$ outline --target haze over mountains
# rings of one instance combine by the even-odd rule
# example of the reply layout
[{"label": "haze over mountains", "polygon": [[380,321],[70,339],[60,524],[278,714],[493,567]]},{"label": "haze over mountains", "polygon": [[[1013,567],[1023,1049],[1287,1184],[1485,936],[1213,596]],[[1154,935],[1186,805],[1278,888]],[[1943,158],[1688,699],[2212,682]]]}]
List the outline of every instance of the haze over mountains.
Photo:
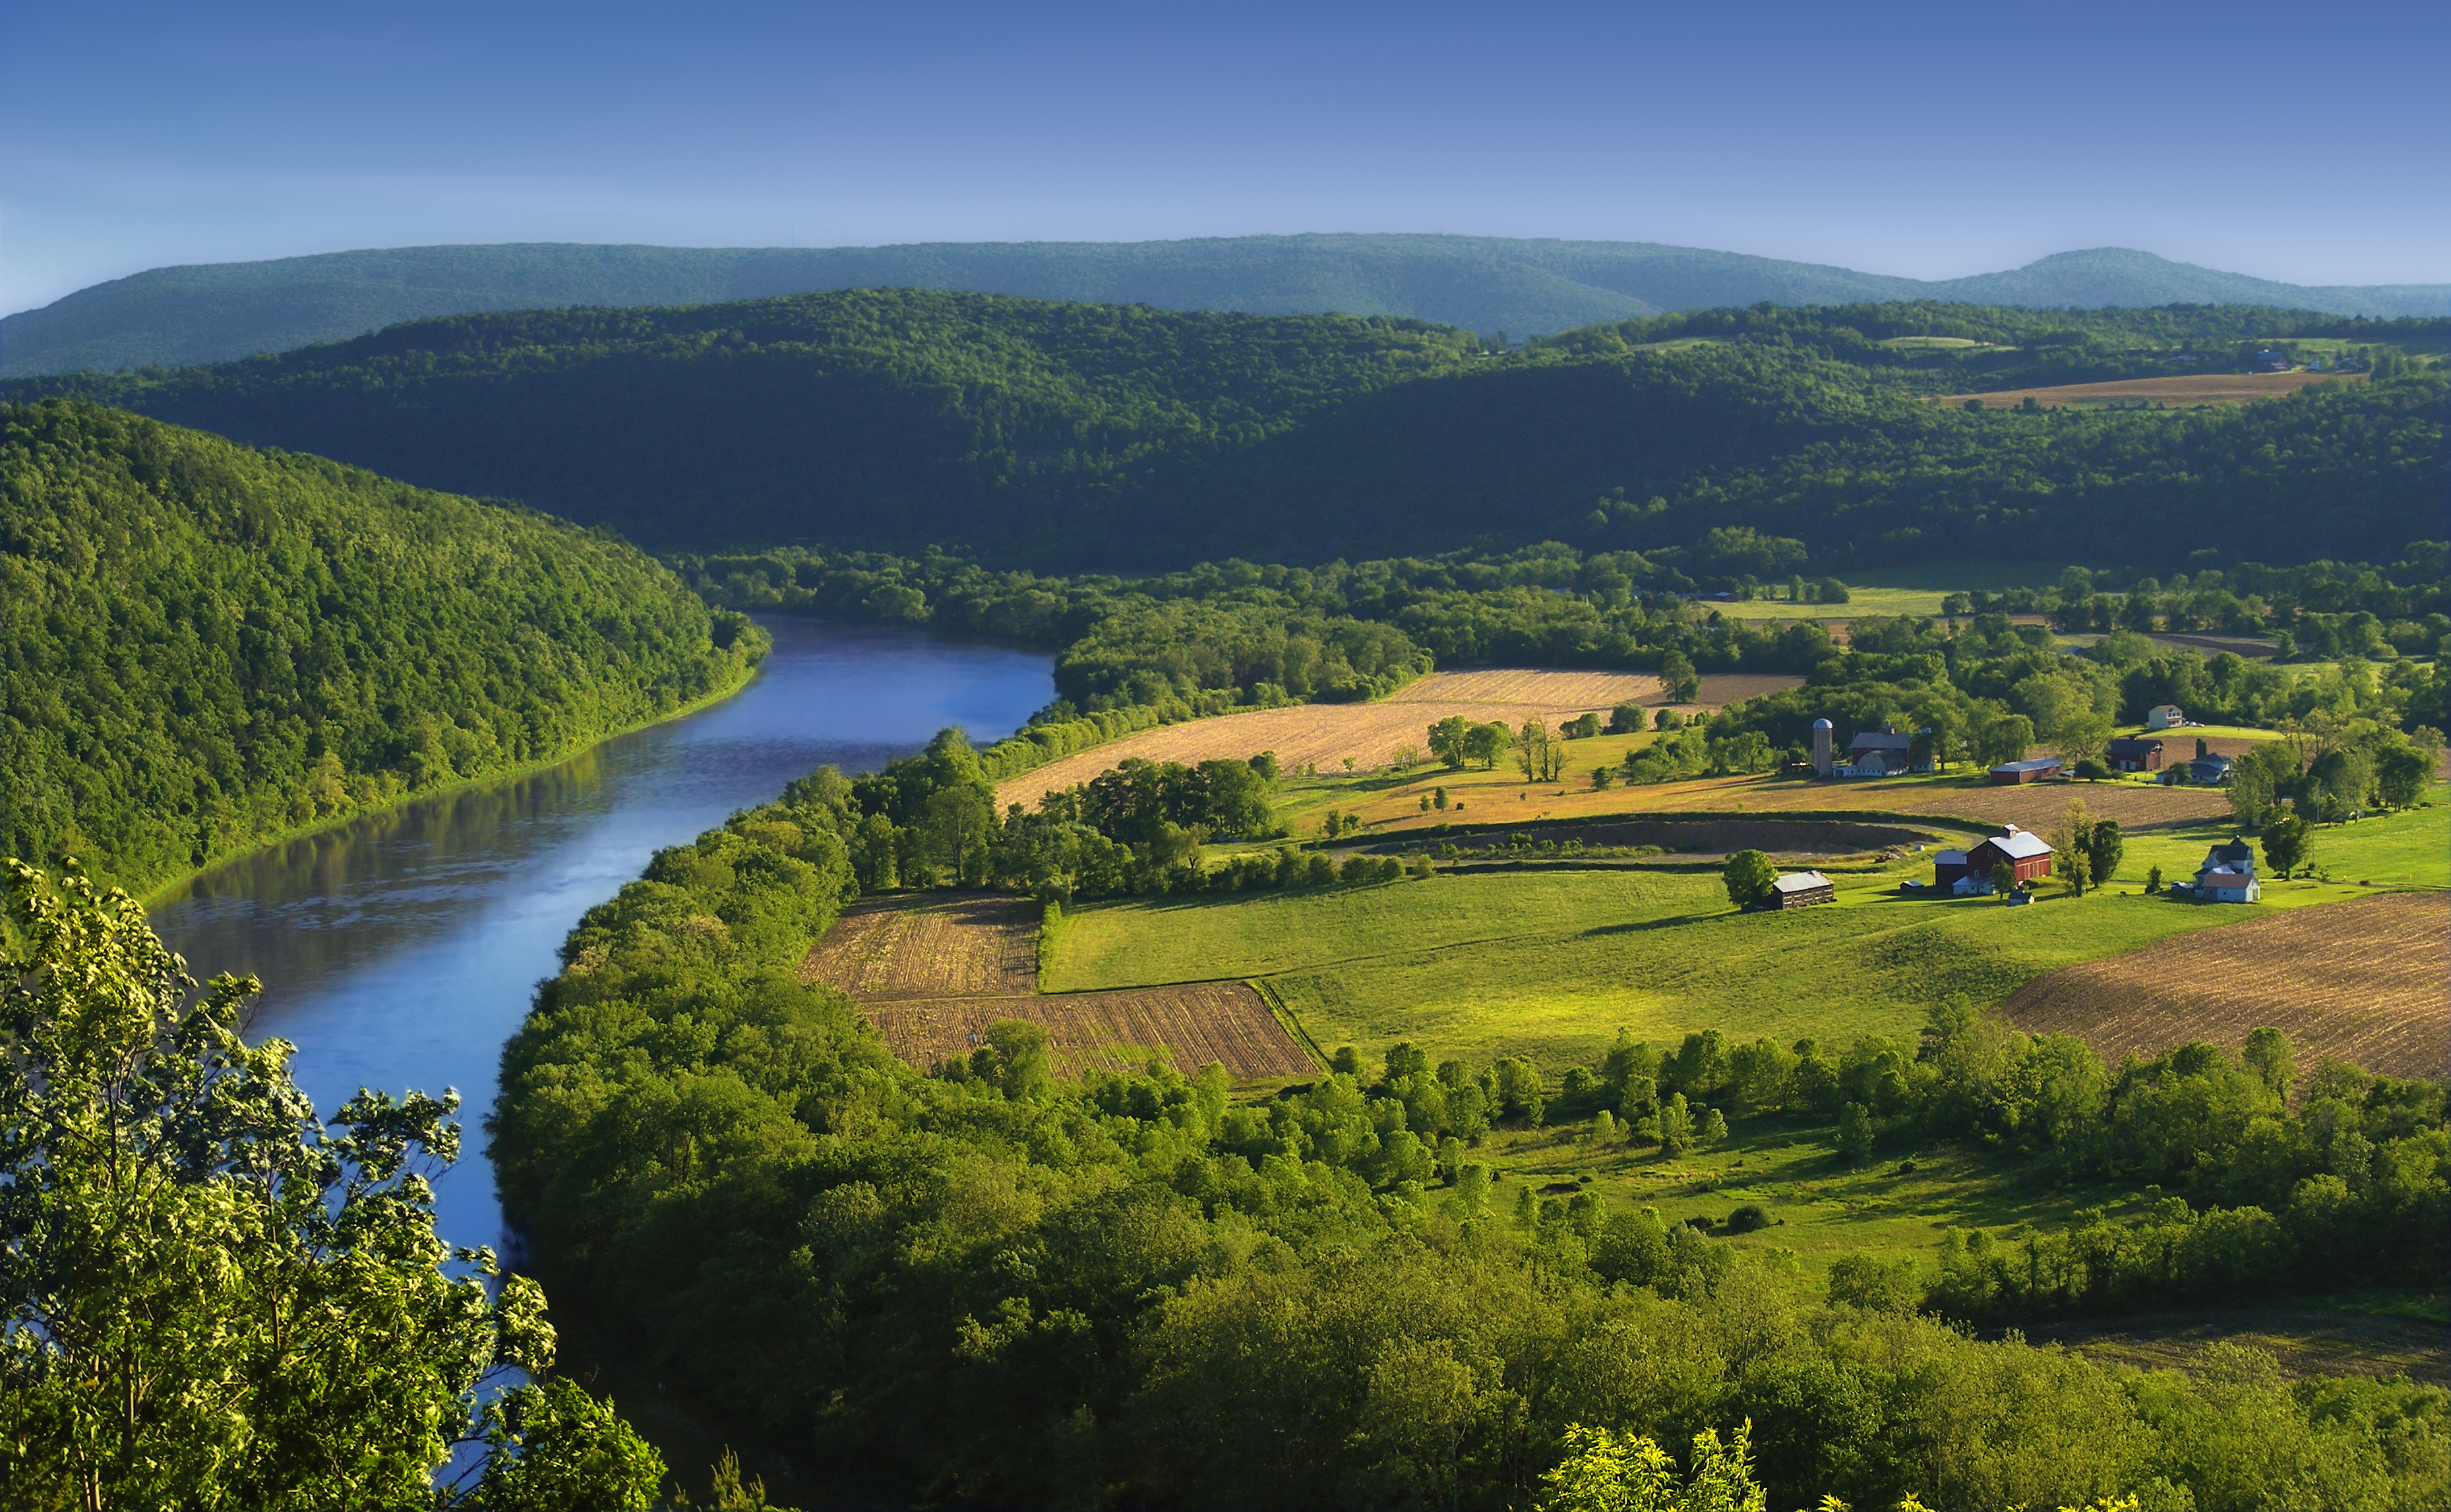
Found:
[{"label": "haze over mountains", "polygon": [[1343,313],[1410,317],[1491,334],[1532,335],[1666,311],[1774,302],[1788,304],[1931,299],[1997,305],[2102,307],[2197,304],[2254,304],[2381,318],[2451,315],[2451,284],[2361,286],[2289,285],[2112,247],[2058,254],[2012,270],[1935,283],[1727,252],[1648,244],[1390,234],[1333,234],[1128,243],[931,244],[864,248],[698,248],[548,244],[425,246],[155,269],[81,290],[48,306],[0,318],[0,377],[220,362],[348,338],[402,322],[464,313],[578,305],[640,306],[696,304],[853,287],[913,287],[1257,314]]}]

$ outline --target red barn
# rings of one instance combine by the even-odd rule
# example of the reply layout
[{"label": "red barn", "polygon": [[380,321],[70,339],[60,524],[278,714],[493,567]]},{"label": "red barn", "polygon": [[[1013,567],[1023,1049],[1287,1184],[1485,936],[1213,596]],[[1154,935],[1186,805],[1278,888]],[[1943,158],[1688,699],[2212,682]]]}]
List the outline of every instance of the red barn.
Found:
[{"label": "red barn", "polygon": [[1986,838],[1964,853],[1942,852],[1936,861],[1934,887],[1948,891],[1962,878],[1970,878],[1979,883],[1987,881],[1994,865],[2007,864],[2018,885],[2050,875],[2053,848],[2039,836],[2010,824],[1998,835]]}]

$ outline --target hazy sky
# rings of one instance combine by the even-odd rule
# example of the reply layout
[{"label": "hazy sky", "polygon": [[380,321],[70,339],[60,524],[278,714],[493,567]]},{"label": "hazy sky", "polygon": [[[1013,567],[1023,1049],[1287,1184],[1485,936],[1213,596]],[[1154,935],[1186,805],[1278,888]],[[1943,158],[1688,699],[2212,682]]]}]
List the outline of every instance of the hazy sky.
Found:
[{"label": "hazy sky", "polygon": [[1127,240],[1269,232],[1408,230],[1670,242],[1933,278],[1998,269],[2059,250],[2113,245],[2299,284],[2451,282],[2451,6],[2051,5],[1279,5],[1130,6],[456,4],[44,7],[13,0],[0,33],[0,313],[151,266],[385,245],[511,241],[833,245],[935,240]]}]

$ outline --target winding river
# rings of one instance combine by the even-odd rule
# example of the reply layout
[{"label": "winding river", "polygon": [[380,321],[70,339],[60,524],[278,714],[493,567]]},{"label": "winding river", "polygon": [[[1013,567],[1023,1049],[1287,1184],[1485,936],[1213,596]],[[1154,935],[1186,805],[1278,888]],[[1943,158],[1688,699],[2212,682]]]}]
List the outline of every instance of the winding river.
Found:
[{"label": "winding river", "polygon": [[556,971],[555,950],[581,914],[637,874],[656,849],[687,840],[823,762],[861,771],[919,748],[942,726],[963,724],[983,741],[1002,736],[1053,697],[1048,656],[898,632],[775,619],[774,655],[743,692],[703,712],[605,742],[555,768],[430,797],[237,858],[199,876],[153,911],[154,925],[198,976],[254,972],[265,985],[246,1032],[295,1042],[297,1081],[327,1114],[362,1086],[392,1090],[459,1089],[466,1132],[463,1159],[436,1184],[440,1231],[451,1244],[507,1246],[480,1128],[493,1098],[500,1047],[523,1019],[535,983]]}]

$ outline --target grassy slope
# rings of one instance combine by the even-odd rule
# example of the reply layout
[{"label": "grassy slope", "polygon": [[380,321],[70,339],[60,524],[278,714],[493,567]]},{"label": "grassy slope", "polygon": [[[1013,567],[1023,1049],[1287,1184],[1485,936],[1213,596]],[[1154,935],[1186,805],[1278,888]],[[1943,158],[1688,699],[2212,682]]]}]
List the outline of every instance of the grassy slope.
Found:
[{"label": "grassy slope", "polygon": [[1706,1027],[1742,1037],[1846,1039],[1863,1033],[1912,1035],[1931,1001],[1951,992],[1993,1003],[2041,972],[2266,913],[2361,895],[2359,884],[2451,887],[2451,855],[2439,805],[2321,830],[2314,854],[2335,880],[2273,883],[2265,908],[2193,908],[2141,894],[2147,867],[2184,877],[2228,827],[2212,824],[2132,836],[2111,886],[2077,901],[2053,891],[2035,906],[2013,910],[1987,900],[1929,900],[1897,894],[1896,881],[1931,875],[1926,857],[1838,875],[1840,906],[1771,915],[1732,912],[1715,872],[1662,869],[1463,874],[1365,889],[1107,903],[1084,908],[1068,926],[1047,972],[1046,987],[1065,991],[1224,977],[1262,978],[1321,1045],[1354,1044],[1369,1055],[1409,1038],[1440,1057],[1531,1053],[1553,1074],[1597,1058],[1620,1026],[1657,1042]]}]

